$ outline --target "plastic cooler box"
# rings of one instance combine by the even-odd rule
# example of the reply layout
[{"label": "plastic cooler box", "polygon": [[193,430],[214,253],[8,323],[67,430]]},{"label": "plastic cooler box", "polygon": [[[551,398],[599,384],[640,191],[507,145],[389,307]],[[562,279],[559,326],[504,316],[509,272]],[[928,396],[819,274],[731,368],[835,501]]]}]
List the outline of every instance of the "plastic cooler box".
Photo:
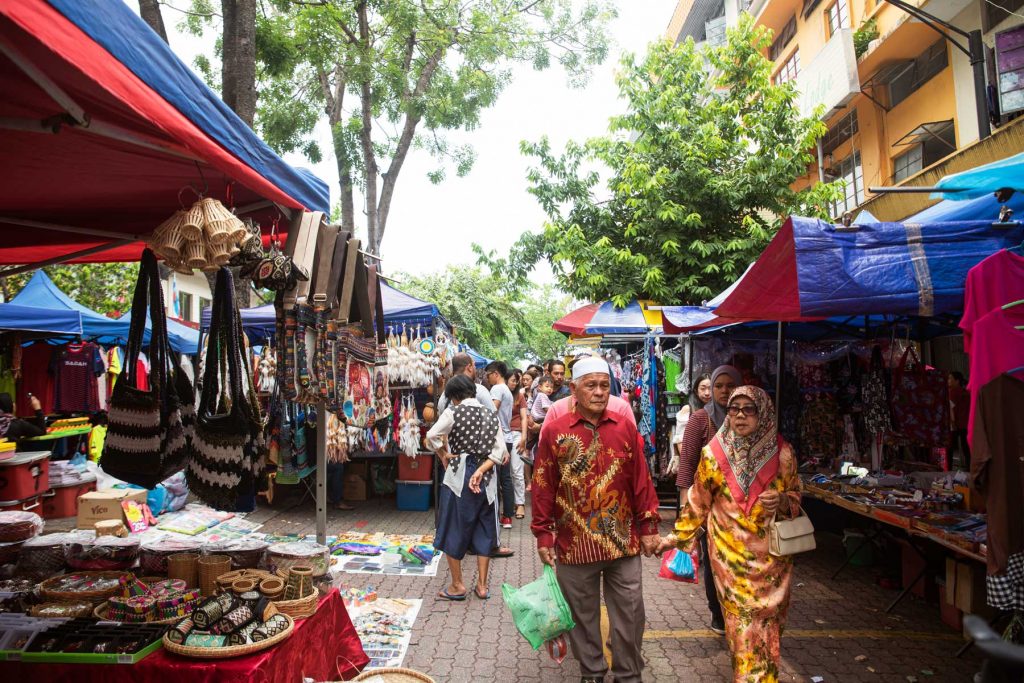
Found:
[{"label": "plastic cooler box", "polygon": [[80,495],[97,490],[96,477],[89,477],[77,482],[61,486],[55,486],[47,493],[43,495],[43,505],[42,516],[46,519],[57,519],[78,516],[78,499]]},{"label": "plastic cooler box", "polygon": [[401,511],[425,511],[430,509],[431,503],[432,481],[405,481],[397,480],[396,487],[397,508]]},{"label": "plastic cooler box", "polygon": [[433,477],[432,467],[433,461],[433,454],[419,454],[411,458],[401,452],[398,456],[398,475],[397,480],[402,481],[410,481],[423,482],[432,481]]},{"label": "plastic cooler box", "polygon": [[49,490],[49,451],[34,451],[18,453],[14,457],[0,460],[0,501],[19,501],[40,495]]}]

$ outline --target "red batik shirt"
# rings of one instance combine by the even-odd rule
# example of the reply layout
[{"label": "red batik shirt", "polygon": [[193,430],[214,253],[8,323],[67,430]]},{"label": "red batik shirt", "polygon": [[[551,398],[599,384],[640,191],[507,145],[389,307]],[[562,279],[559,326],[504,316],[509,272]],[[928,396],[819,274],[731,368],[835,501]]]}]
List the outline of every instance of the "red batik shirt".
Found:
[{"label": "red batik shirt", "polygon": [[639,536],[658,534],[658,499],[644,456],[644,447],[636,426],[615,412],[606,410],[596,428],[576,411],[572,410],[544,421],[535,458],[532,484],[533,518],[531,526],[539,547],[556,547],[559,561],[570,565],[612,560],[640,553]]}]

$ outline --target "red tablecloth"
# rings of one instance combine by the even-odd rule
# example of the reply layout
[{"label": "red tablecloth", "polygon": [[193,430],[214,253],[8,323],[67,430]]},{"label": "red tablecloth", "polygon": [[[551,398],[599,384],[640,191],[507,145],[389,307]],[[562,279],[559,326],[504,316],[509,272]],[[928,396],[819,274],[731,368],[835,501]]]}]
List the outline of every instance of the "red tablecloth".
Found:
[{"label": "red tablecloth", "polygon": [[[333,589],[320,603],[317,612],[312,617],[298,621],[292,635],[285,641],[267,650],[248,656],[228,659],[202,660],[184,658],[160,649],[133,665],[117,665],[51,664],[16,662],[0,663],[0,669],[5,679],[40,682],[47,681],[72,681],[76,683],[147,683],[155,681],[172,681],[179,683],[300,683],[305,676],[320,682],[352,678],[369,661],[337,589]],[[6,674],[20,674],[16,679]]]}]

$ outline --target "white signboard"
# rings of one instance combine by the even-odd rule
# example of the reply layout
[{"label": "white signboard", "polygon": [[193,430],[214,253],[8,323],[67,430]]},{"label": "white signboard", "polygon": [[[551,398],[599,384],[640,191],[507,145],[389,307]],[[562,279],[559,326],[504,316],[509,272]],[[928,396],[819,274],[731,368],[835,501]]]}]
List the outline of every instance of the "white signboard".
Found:
[{"label": "white signboard", "polygon": [[796,78],[796,85],[799,92],[798,106],[802,116],[810,116],[818,105],[824,105],[825,109],[823,118],[827,119],[830,115],[850,102],[860,91],[860,84],[857,60],[854,49],[852,28],[842,29],[829,40],[821,51],[814,59]]}]

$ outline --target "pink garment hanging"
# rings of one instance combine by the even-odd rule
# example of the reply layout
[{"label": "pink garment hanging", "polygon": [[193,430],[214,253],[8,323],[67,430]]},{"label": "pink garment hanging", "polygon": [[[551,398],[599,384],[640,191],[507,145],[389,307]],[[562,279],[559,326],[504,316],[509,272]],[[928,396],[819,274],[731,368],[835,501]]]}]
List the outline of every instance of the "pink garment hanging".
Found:
[{"label": "pink garment hanging", "polygon": [[1004,310],[997,308],[979,319],[973,326],[973,351],[970,355],[970,377],[968,387],[970,394],[970,411],[968,427],[968,440],[972,445],[977,399],[980,391],[987,383],[1000,374],[1024,365],[1024,330],[1017,330],[1016,326],[1024,326],[1024,304]]},{"label": "pink garment hanging", "polygon": [[1024,257],[1003,249],[980,262],[969,271],[966,279],[964,313],[959,325],[964,333],[964,348],[966,353],[972,354],[975,334],[974,326],[986,314],[1008,303],[1024,298]]}]

